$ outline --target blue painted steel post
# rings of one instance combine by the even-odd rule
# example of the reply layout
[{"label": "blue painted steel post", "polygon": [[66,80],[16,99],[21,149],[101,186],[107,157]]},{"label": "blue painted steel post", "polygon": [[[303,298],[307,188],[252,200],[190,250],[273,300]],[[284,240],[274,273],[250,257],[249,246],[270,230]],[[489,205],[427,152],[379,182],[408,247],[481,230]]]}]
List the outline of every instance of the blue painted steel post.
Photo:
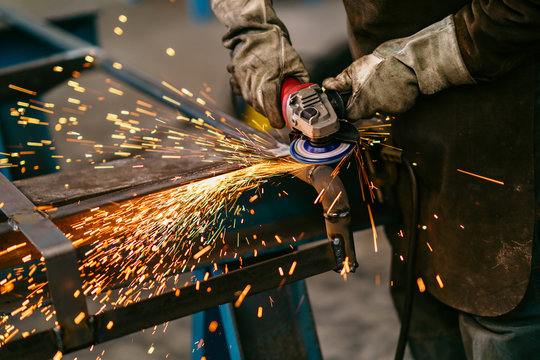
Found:
[{"label": "blue painted steel post", "polygon": [[322,359],[320,347],[317,335],[311,307],[307,292],[305,281],[298,281],[289,285],[291,290],[291,296],[294,303],[299,304],[294,315],[295,319],[298,323],[303,341],[307,354],[308,359],[313,360]]},{"label": "blue painted steel post", "polygon": [[[240,360],[244,359],[234,317],[234,312],[231,304],[226,304],[213,308],[197,313],[192,316],[192,338],[193,345],[191,360],[200,360],[203,356],[208,360]],[[211,272],[210,268],[197,270],[194,272],[196,281],[202,282],[207,272]],[[210,330],[209,325],[215,320],[217,327]],[[212,276],[221,274],[220,270],[212,272]],[[201,291],[204,291],[204,286],[201,285]]]},{"label": "blue painted steel post", "polygon": [[300,281],[246,297],[239,308],[234,308],[237,325],[245,356],[249,359],[267,360],[280,359],[295,359],[322,360],[322,356],[310,305],[304,281]]}]

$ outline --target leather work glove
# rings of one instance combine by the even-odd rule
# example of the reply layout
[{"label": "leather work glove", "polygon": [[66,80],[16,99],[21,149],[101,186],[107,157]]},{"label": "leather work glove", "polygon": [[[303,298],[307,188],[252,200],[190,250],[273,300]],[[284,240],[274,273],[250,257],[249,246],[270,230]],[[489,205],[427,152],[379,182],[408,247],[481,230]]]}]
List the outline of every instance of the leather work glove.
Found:
[{"label": "leather work glove", "polygon": [[453,17],[449,16],[444,19],[424,29],[409,37],[391,40],[382,44],[371,53],[356,60],[337,77],[325,79],[323,83],[324,88],[345,92],[352,93],[346,107],[346,117],[350,120],[355,120],[373,117],[376,112],[388,115],[399,114],[409,110],[414,104],[419,93],[427,95],[433,94],[451,86],[476,83],[468,71],[462,59],[458,45]]},{"label": "leather work glove", "polygon": [[241,96],[259,112],[266,115],[271,125],[276,128],[282,128],[285,124],[282,116],[280,95],[282,81],[288,77],[293,77],[302,82],[309,82],[309,76],[301,59],[291,45],[288,32],[273,10],[271,0],[212,0],[211,5],[214,12],[220,21],[227,26],[228,31],[223,38],[223,43],[226,48],[233,50],[231,62],[227,68],[231,75],[231,84],[234,92]]}]

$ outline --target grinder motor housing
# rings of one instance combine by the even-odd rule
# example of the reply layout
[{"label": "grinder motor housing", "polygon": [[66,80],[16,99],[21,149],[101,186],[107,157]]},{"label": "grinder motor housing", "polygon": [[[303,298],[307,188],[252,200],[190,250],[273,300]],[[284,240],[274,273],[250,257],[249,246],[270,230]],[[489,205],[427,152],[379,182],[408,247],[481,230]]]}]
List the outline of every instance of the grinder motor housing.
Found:
[{"label": "grinder motor housing", "polygon": [[302,84],[294,79],[289,78],[284,81],[282,89],[282,110],[285,121],[288,127],[301,133],[314,143],[318,143],[327,139],[338,131],[340,126],[338,116],[329,98],[319,85],[315,84]]}]

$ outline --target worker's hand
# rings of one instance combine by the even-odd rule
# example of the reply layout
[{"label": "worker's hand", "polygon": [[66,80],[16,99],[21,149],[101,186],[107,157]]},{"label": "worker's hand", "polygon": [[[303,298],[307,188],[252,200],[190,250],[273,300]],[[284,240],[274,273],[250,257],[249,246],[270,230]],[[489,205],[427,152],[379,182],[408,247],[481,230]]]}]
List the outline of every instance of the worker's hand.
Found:
[{"label": "worker's hand", "polygon": [[240,95],[259,112],[265,114],[273,128],[281,128],[285,125],[282,114],[281,105],[281,86],[284,79],[290,77],[295,78],[302,82],[309,82],[309,76],[300,58],[290,44],[287,38],[277,30],[272,30],[266,33],[251,33],[245,34],[244,41],[235,47],[230,64],[227,68],[231,75],[231,85],[235,93]]},{"label": "worker's hand", "polygon": [[413,106],[419,93],[429,95],[435,93],[451,86],[474,83],[462,59],[456,37],[455,28],[452,16],[448,17],[432,25],[409,37],[387,41],[375,49],[373,53],[360,58],[355,61],[337,77],[325,79],[323,83],[324,88],[345,92],[352,93],[346,108],[346,117],[350,120],[373,117],[376,112],[389,115],[404,113]]},{"label": "worker's hand", "polygon": [[295,78],[302,82],[309,82],[309,76],[302,61],[291,45],[287,30],[277,17],[269,1],[221,0],[212,0],[212,9],[221,22],[225,24],[229,30],[222,40],[226,48],[233,49],[231,63],[227,68],[231,75],[231,84],[234,92],[240,95],[259,112],[267,116],[272,126],[276,128],[282,128],[285,124],[282,116],[280,95],[283,79],[290,77]]}]

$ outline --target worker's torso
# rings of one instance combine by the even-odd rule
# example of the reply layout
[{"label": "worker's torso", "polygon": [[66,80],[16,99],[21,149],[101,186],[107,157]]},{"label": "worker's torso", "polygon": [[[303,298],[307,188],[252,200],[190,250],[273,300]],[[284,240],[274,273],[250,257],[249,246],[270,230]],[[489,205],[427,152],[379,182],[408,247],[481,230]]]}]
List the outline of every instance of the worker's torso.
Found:
[{"label": "worker's torso", "polygon": [[[458,309],[480,315],[495,316],[513,309],[520,301],[529,282],[535,206],[533,164],[533,101],[534,69],[532,61],[493,82],[452,88],[431,96],[421,96],[414,108],[394,121],[392,133],[397,146],[402,148],[409,161],[416,164],[415,168],[420,188],[420,227],[418,251],[418,270],[430,293],[445,303]],[[348,13],[351,49],[355,58],[369,53],[381,43],[389,39],[407,36],[459,10],[467,1],[397,0],[343,0]],[[400,188],[401,205],[405,213],[409,208],[407,179],[401,179]],[[406,245],[398,240],[395,244],[395,256],[406,254]]]},{"label": "worker's torso", "polygon": [[410,1],[402,0],[343,0],[349,23],[350,44],[352,53],[355,58],[371,53],[378,45],[387,40],[408,36],[433,23],[442,19],[448,15],[456,12],[468,1],[464,0],[414,0]]}]

